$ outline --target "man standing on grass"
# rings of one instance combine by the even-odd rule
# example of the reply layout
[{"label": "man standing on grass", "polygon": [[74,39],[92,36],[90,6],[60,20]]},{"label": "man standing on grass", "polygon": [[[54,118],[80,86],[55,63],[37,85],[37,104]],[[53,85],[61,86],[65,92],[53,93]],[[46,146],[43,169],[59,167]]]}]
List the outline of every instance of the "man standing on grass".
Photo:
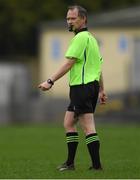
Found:
[{"label": "man standing on grass", "polygon": [[99,138],[96,131],[94,119],[94,115],[95,109],[97,103],[98,95],[101,104],[105,104],[107,99],[106,95],[104,91],[103,80],[101,70],[102,58],[99,51],[98,45],[96,40],[90,32],[88,32],[87,25],[87,11],[83,7],[75,5],[77,6],[69,6],[67,14],[67,22],[69,31],[74,32],[75,36],[71,41],[69,47],[66,52],[65,56],[67,60],[66,61],[59,70],[46,81],[40,84],[39,88],[44,91],[49,90],[53,86],[54,82],[63,76],[69,71],[70,98],[70,103],[67,109],[64,120],[64,125],[66,132],[66,136],[68,151],[68,156],[66,162],[56,168],[60,171],[69,170],[75,170],[74,161],[76,152],[78,144],[78,134],[75,124],[76,126],[77,121],[79,122],[85,134],[87,147],[91,158],[92,164],[89,170],[101,170],[102,168],[100,160],[100,152],[99,154],[100,143]]}]

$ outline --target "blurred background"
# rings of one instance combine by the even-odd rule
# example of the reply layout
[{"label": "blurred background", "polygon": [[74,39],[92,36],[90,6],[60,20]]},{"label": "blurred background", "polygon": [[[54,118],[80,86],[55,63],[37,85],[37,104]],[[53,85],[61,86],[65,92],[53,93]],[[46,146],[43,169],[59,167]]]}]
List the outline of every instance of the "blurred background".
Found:
[{"label": "blurred background", "polygon": [[140,67],[140,0],[114,0],[110,1],[106,0],[59,0],[19,0],[0,0],[0,124],[25,123],[33,123],[58,122],[63,120],[64,113],[69,102],[68,97],[69,88],[67,79],[67,75],[57,82],[49,92],[40,92],[37,87],[39,83],[45,80],[58,69],[65,60],[64,55],[73,34],[67,31],[66,18],[67,6],[76,4],[81,5],[88,10],[88,24],[89,30],[97,39],[99,43],[102,56],[104,60],[103,69],[105,88],[108,95],[108,103],[104,106],[97,106],[96,116],[99,121],[104,122],[140,122],[140,75],[139,71]]}]

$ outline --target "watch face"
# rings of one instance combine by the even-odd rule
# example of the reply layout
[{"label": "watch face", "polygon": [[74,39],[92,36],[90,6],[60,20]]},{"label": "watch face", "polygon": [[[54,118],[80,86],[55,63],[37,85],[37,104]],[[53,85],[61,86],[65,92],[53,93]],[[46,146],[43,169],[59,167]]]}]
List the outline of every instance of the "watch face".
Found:
[{"label": "watch face", "polygon": [[51,83],[50,79],[49,78],[47,81],[50,85]]},{"label": "watch face", "polygon": [[54,84],[52,80],[50,79],[48,79],[47,82],[52,85]]}]

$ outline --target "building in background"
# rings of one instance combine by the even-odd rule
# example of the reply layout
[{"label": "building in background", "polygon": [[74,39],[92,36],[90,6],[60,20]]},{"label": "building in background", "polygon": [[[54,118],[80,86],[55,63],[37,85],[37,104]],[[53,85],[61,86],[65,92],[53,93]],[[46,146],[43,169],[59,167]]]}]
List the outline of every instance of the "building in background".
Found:
[{"label": "building in background", "polygon": [[30,102],[31,86],[31,77],[28,68],[24,65],[20,63],[16,64],[18,63],[12,64],[14,63],[0,63],[0,123],[2,123],[2,124],[25,120],[27,119],[29,107],[28,106],[29,100]]}]

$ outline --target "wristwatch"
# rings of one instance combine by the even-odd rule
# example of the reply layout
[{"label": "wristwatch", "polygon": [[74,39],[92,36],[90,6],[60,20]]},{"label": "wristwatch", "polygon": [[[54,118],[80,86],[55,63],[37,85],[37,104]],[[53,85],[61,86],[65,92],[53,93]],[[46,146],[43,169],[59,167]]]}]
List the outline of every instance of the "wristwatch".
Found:
[{"label": "wristwatch", "polygon": [[48,79],[47,82],[49,84],[54,85],[54,82],[50,79]]}]

